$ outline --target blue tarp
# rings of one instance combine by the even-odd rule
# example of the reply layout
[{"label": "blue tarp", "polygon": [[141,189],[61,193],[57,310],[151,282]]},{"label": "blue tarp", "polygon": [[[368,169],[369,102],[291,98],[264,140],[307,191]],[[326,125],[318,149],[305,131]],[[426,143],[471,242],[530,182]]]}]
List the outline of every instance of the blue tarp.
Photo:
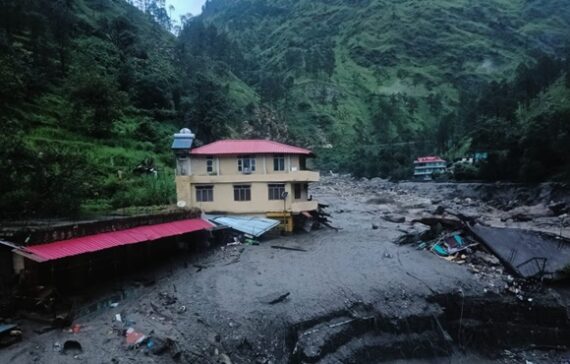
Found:
[{"label": "blue tarp", "polygon": [[227,226],[242,233],[256,237],[259,237],[279,225],[280,221],[272,219],[247,216],[224,216],[208,215],[204,217],[215,224]]}]

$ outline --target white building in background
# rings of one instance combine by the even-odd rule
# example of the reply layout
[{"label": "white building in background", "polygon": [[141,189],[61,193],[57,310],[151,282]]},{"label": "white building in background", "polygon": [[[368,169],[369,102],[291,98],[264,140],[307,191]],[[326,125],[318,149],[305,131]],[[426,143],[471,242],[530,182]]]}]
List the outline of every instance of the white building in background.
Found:
[{"label": "white building in background", "polygon": [[447,162],[439,157],[437,156],[426,156],[417,158],[414,162],[414,178],[418,180],[428,181],[432,180],[433,175],[444,174],[447,170]]}]

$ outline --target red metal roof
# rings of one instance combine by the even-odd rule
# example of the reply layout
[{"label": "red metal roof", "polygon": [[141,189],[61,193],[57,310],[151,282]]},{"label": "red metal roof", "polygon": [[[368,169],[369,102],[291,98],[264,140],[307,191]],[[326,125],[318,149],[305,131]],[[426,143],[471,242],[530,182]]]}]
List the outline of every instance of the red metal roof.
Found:
[{"label": "red metal roof", "polygon": [[24,253],[32,254],[31,258],[40,261],[48,261],[112,248],[120,246],[150,241],[162,238],[170,237],[207,229],[214,226],[203,219],[189,219],[154,225],[141,226],[129,229],[86,236],[44,244],[31,246],[24,248]]},{"label": "red metal roof", "polygon": [[423,157],[418,157],[414,163],[427,163],[442,162],[446,162],[446,161],[437,156],[427,156]]},{"label": "red metal roof", "polygon": [[310,155],[313,153],[310,150],[298,147],[292,146],[269,140],[221,140],[199,147],[192,149],[191,154],[196,155],[228,155],[251,154],[293,154]]}]

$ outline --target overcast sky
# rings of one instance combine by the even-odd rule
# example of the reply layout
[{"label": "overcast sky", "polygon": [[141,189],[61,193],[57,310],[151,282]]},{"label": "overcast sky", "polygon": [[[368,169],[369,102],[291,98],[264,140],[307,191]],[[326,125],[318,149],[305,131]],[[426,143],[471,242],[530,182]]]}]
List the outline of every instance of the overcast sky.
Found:
[{"label": "overcast sky", "polygon": [[173,19],[179,20],[180,16],[189,13],[193,15],[200,15],[202,6],[207,0],[167,0],[167,10],[169,5],[173,5],[175,7],[175,11],[172,15]]}]

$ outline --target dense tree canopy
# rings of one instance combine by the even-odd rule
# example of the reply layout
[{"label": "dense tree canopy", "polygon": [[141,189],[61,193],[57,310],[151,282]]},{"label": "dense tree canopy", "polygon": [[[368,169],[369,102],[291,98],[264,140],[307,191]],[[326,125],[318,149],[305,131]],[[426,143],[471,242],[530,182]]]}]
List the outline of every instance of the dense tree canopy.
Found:
[{"label": "dense tree canopy", "polygon": [[[171,134],[180,127],[189,126],[197,130],[204,142],[229,134],[229,126],[240,113],[242,107],[231,101],[227,84],[235,78],[225,65],[239,59],[239,53],[225,52],[233,44],[214,27],[192,22],[178,39],[167,31],[172,26],[161,1],[148,1],[146,14],[123,2],[108,0],[0,0],[0,120],[4,129],[0,159],[2,163],[0,215],[5,217],[80,213],[85,205],[100,208],[173,202],[174,192],[171,170],[173,162],[168,146]],[[142,160],[153,160],[165,182],[161,183],[132,172]]]},{"label": "dense tree canopy", "polygon": [[[413,159],[422,154],[438,153],[451,159],[477,151],[490,151],[490,159],[477,170],[461,170],[459,175],[469,178],[504,179],[534,181],[555,178],[570,179],[567,157],[570,143],[569,125],[570,67],[564,45],[570,13],[561,0],[538,1],[542,16],[535,16],[526,2],[508,4],[500,0],[459,4],[446,0],[421,2],[422,6],[406,6],[407,2],[366,1],[208,0],[201,16],[186,16],[179,22],[171,18],[163,0],[0,0],[0,121],[4,132],[0,138],[0,217],[9,217],[79,213],[138,205],[170,203],[175,200],[172,174],[173,160],[168,147],[171,134],[183,126],[195,130],[199,144],[226,137],[270,137],[316,149],[322,169],[340,169],[364,176],[409,178]],[[160,171],[158,178],[132,172],[147,162]]]}]

